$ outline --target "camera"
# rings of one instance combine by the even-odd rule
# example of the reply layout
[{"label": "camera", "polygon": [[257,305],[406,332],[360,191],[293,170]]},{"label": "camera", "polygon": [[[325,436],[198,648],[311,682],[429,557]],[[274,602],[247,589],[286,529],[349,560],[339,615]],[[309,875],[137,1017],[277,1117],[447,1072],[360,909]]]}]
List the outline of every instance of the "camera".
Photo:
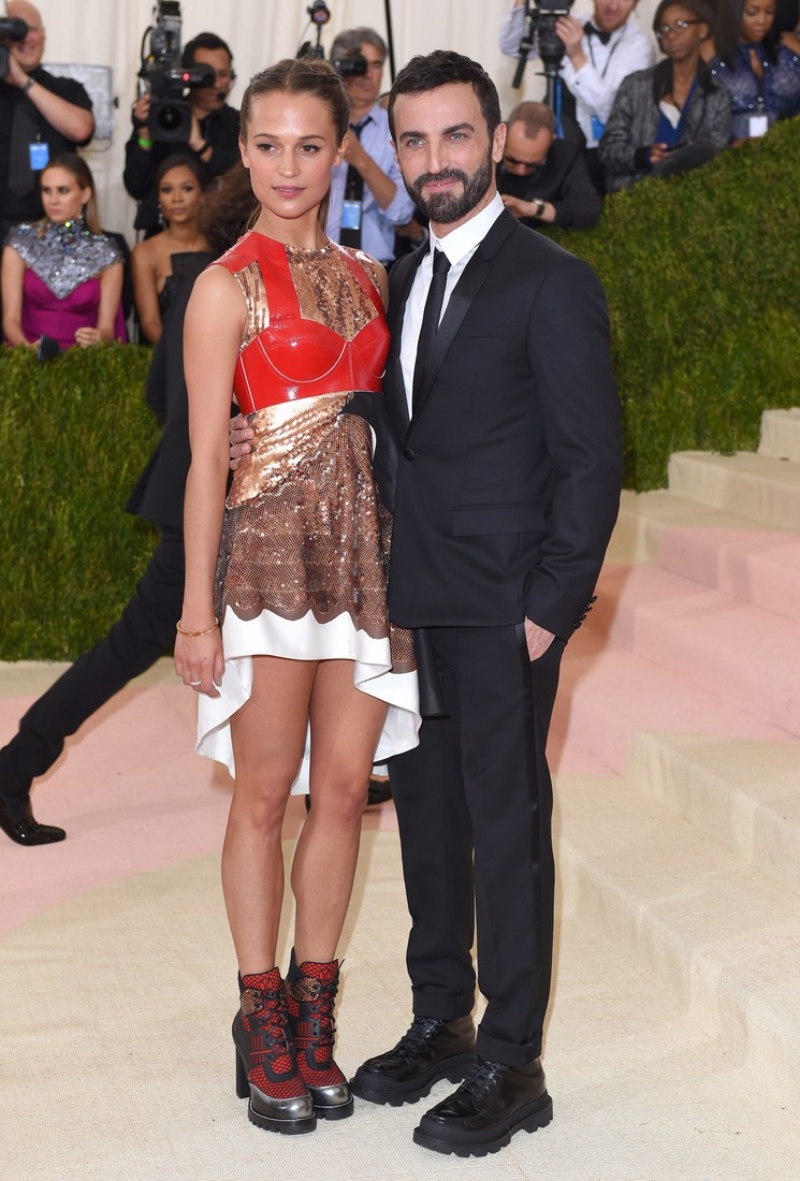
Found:
[{"label": "camera", "polygon": [[359,53],[352,56],[333,60],[331,63],[333,67],[342,78],[350,78],[364,76],[367,72],[368,66],[367,59]]},{"label": "camera", "polygon": [[184,90],[214,85],[214,71],[207,65],[181,67],[181,23],[180,4],[175,0],[157,0],[154,10],[154,24],[148,28],[143,36],[140,77],[153,98],[148,119],[148,128],[151,138],[155,141],[170,143],[186,142],[191,134],[191,106],[184,99]]},{"label": "camera", "polygon": [[543,72],[547,80],[547,100],[552,109],[555,89],[555,83],[564,54],[564,46],[554,29],[558,18],[569,15],[574,0],[528,0],[524,34],[519,46],[520,58],[513,84],[514,88],[520,87],[528,55],[537,50],[544,67]]},{"label": "camera", "polygon": [[[23,41],[27,35],[28,29],[27,24],[19,18],[6,17],[0,16],[0,38],[4,41]],[[7,44],[1,44],[0,49],[0,81],[5,80],[8,75],[9,67],[9,50]]]},{"label": "camera", "polygon": [[314,44],[309,40],[304,41],[298,50],[296,55],[297,59],[307,59],[324,60],[324,50],[321,43],[321,29],[331,18],[331,12],[324,0],[315,0],[312,4],[307,7],[306,11],[309,17],[309,24],[313,24],[316,29],[316,40]]}]

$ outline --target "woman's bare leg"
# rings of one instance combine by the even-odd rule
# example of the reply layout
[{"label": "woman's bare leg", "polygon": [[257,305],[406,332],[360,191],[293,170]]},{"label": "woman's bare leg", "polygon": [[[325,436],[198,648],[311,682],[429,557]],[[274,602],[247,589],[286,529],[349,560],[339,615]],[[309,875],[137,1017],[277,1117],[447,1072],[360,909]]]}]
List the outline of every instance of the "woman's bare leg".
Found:
[{"label": "woman's bare leg", "polygon": [[231,721],[236,773],[236,780],[222,854],[222,882],[229,922],[241,975],[263,972],[275,966],[277,938],[284,887],[281,836],[286,803],[300,763],[306,739],[310,703],[318,666],[315,662],[255,656],[252,695]]},{"label": "woman's bare leg", "polygon": [[310,703],[311,737],[311,797],[313,802],[296,847],[290,879],[296,902],[295,949],[297,964],[307,961],[322,963],[333,961],[349,903],[357,861],[363,811],[374,755],[388,706],[354,687],[352,661],[332,660],[319,663]]}]

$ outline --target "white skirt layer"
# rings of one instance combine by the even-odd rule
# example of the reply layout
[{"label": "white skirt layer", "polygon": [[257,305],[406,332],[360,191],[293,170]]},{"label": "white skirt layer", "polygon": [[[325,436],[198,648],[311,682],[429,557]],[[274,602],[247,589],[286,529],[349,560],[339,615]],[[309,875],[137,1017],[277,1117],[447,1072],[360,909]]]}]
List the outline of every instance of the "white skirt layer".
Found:
[{"label": "white skirt layer", "polygon": [[[311,611],[297,621],[286,620],[267,610],[253,620],[242,620],[232,610],[226,609],[222,625],[225,666],[218,699],[199,694],[197,753],[225,764],[231,776],[235,778],[235,765],[231,737],[230,719],[251,696],[253,675],[253,656],[264,655],[303,660],[346,659],[354,661],[354,683],[359,690],[387,703],[389,708],[375,755],[376,763],[417,746],[420,722],[417,672],[391,673],[389,638],[376,639],[356,628],[348,613],[343,613],[325,624],[319,623]],[[309,791],[310,739],[309,734],[298,775],[292,787],[293,795]]]}]

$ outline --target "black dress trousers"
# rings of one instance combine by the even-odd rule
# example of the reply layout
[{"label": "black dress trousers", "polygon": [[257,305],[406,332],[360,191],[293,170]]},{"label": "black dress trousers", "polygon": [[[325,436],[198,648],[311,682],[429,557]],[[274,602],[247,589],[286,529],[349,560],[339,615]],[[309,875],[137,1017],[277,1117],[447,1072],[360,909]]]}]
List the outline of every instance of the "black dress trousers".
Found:
[{"label": "black dress trousers", "polygon": [[391,760],[391,780],[402,841],[405,883],[412,924],[407,953],[415,1014],[451,1020],[472,1010],[475,976],[471,956],[475,917],[477,922],[478,985],[489,1002],[478,1032],[478,1053],[488,1060],[519,1066],[540,1055],[543,1023],[550,993],[553,933],[554,866],[551,829],[552,787],[545,750],[564,642],[556,637],[547,652],[533,664],[529,661],[522,624],[509,626],[427,629],[448,717],[423,721],[419,747]]},{"label": "black dress trousers", "polygon": [[165,651],[173,640],[182,605],[185,571],[183,530],[163,527],[158,545],[119,620],[105,637],[73,664],[31,707],[20,721],[18,734],[0,751],[0,792],[7,797],[22,796],[28,791],[32,779],[45,773],[61,754],[66,736],[74,734],[84,722],[133,678],[147,670]]}]

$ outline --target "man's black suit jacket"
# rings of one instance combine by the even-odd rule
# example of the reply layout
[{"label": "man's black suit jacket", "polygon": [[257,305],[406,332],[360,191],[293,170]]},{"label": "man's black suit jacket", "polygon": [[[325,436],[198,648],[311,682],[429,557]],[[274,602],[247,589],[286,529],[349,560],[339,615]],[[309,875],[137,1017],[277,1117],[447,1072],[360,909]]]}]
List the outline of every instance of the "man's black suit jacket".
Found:
[{"label": "man's black suit jacket", "polygon": [[389,593],[390,616],[398,625],[416,628],[439,626],[491,626],[521,622],[524,616],[566,640],[579,624],[589,604],[618,508],[621,477],[620,407],[611,366],[607,309],[601,285],[590,267],[503,212],[480,244],[453,291],[441,324],[422,404],[410,423],[400,362],[403,316],[420,256],[405,257],[392,269],[389,317],[393,341],[385,383],[385,406],[399,450]]},{"label": "man's black suit jacket", "polygon": [[163,318],[163,333],[154,351],[147,379],[145,399],[163,426],[163,431],[157,447],[134,488],[125,509],[162,527],[181,530],[183,526],[184,491],[191,459],[188,424],[188,398],[183,367],[183,328],[186,310],[195,280],[215,258],[214,253],[197,251],[172,255],[173,274],[172,293]]}]

